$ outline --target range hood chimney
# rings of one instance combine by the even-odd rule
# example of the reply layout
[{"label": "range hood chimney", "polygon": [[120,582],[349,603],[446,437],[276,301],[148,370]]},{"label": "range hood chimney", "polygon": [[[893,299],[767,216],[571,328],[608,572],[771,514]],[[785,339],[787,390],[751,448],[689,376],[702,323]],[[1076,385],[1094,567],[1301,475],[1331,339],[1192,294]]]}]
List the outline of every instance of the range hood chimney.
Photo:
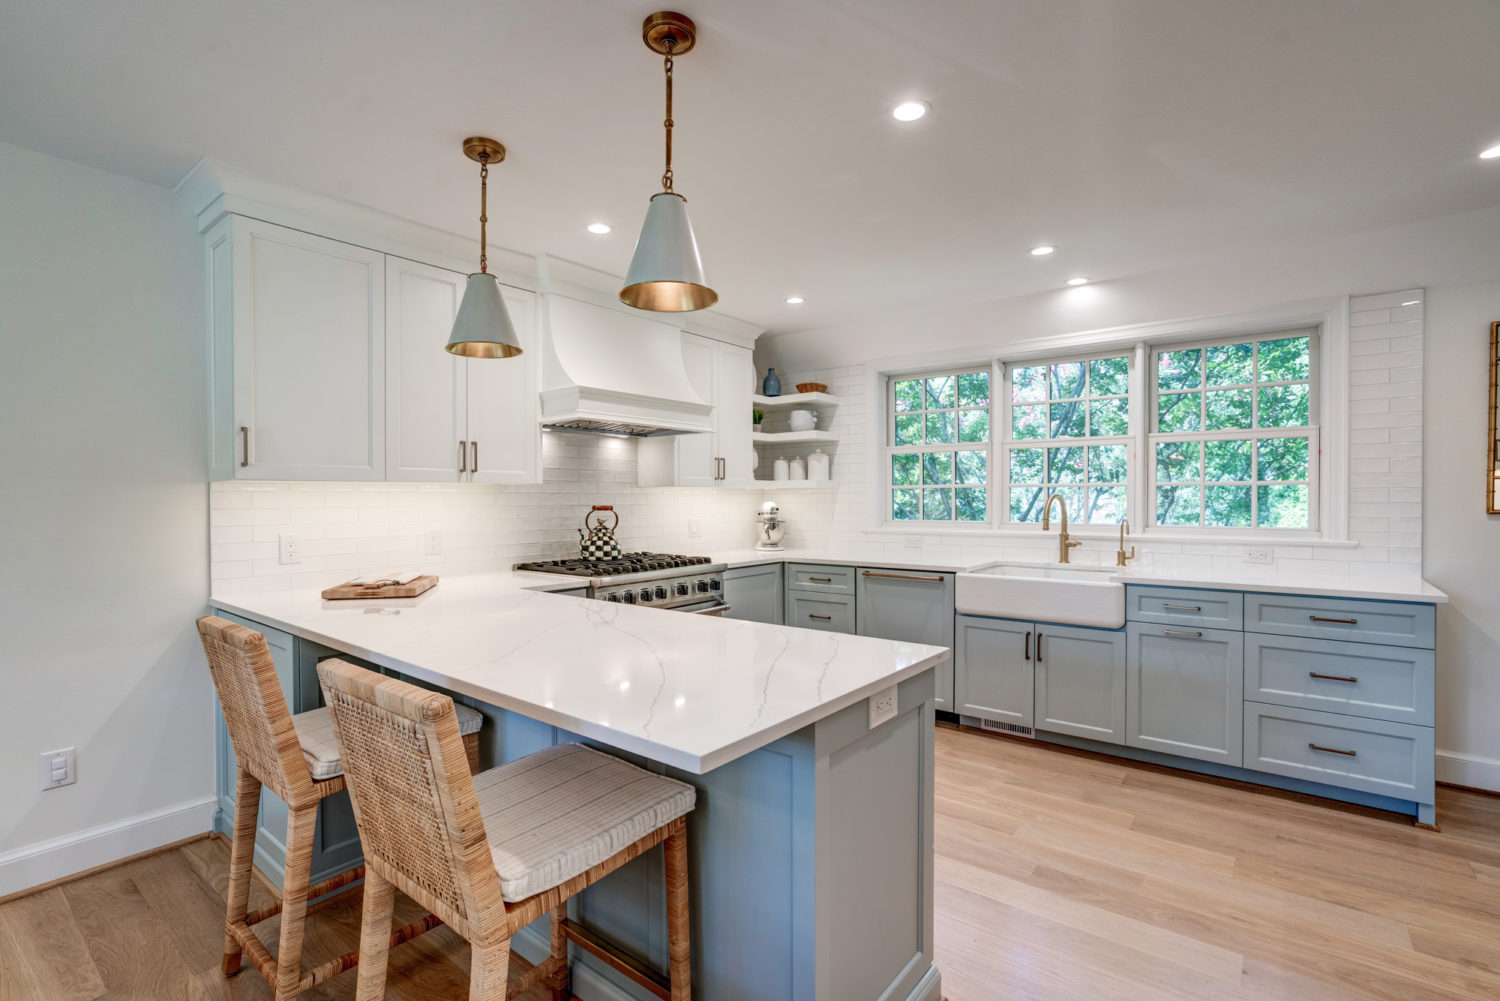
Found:
[{"label": "range hood chimney", "polygon": [[544,352],[541,400],[541,423],[544,428],[640,436],[711,432],[713,409],[693,388],[684,365],[680,328],[620,310],[548,292],[542,295]]}]

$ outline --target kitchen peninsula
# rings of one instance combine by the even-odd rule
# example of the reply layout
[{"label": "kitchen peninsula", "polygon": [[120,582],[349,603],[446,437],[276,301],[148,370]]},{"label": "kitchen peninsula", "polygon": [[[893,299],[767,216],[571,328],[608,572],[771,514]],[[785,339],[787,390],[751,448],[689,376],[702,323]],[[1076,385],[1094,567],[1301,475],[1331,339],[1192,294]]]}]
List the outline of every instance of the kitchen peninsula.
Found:
[{"label": "kitchen peninsula", "polygon": [[[325,602],[313,591],[216,594],[210,603],[220,612],[265,632],[294,713],[319,704],[316,664],[339,656],[448,691],[487,715],[480,756],[488,767],[556,743],[582,739],[698,787],[698,804],[691,821],[694,998],[937,1001],[941,981],[932,963],[933,669],[950,657],[943,647],[680,614],[573,597],[577,582],[514,572],[456,576],[416,599]],[[574,918],[659,967],[665,965],[666,935],[660,858],[646,855],[579,897]],[[352,817],[340,796],[322,815],[313,878],[350,866],[360,857]],[[650,997],[641,987],[580,955],[574,962],[574,990],[585,999]],[[263,815],[256,860],[264,871],[278,869],[279,818]],[[894,685],[899,690],[895,717],[870,726],[869,697]],[[220,741],[220,812],[232,793],[232,751]],[[529,929],[515,943],[527,959],[546,954],[545,931]]]}]

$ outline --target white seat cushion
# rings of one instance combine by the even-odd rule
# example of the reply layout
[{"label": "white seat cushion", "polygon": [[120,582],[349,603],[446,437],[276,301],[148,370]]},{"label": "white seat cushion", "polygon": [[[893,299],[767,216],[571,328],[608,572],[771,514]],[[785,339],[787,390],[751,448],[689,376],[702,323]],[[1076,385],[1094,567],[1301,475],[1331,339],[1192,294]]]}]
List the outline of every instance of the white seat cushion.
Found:
[{"label": "white seat cushion", "polygon": [[554,746],[474,776],[474,784],[504,900],[515,902],[562,883],[596,865],[694,808],[695,787],[645,770],[580,744],[571,743]]},{"label": "white seat cushion", "polygon": [[[313,780],[324,780],[340,776],[343,772],[340,752],[327,708],[323,707],[295,715],[291,718],[306,762]],[[483,723],[483,715],[469,706],[455,701],[454,706],[461,736],[477,732]]]}]

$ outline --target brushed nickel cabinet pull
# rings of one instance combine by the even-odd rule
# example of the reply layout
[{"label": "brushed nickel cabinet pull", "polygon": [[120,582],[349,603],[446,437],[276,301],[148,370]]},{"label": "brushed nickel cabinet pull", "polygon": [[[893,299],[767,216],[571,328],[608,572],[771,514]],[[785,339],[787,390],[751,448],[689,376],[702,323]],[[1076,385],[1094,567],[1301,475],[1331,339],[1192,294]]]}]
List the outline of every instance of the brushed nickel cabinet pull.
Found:
[{"label": "brushed nickel cabinet pull", "polygon": [[1336,676],[1324,674],[1316,672],[1309,672],[1309,677],[1311,678],[1349,683],[1356,683],[1359,678],[1352,676]]},{"label": "brushed nickel cabinet pull", "polygon": [[474,474],[478,473],[478,442],[475,440],[470,442],[471,457],[470,464],[470,472]]},{"label": "brushed nickel cabinet pull", "polygon": [[1190,637],[1197,638],[1201,638],[1203,634],[1201,631],[1178,630],[1168,629],[1163,630],[1165,635]]},{"label": "brushed nickel cabinet pull", "polygon": [[1028,630],[1025,635],[1024,654],[1024,658],[1027,662],[1031,660],[1031,654],[1030,650],[1031,642],[1031,632]]},{"label": "brushed nickel cabinet pull", "polygon": [[944,582],[943,576],[898,574],[865,570],[862,575],[865,577],[932,582]]},{"label": "brushed nickel cabinet pull", "polygon": [[1318,751],[1352,757],[1356,757],[1358,753],[1354,750],[1348,750],[1326,747],[1310,742],[1307,745],[1309,749]]},{"label": "brushed nickel cabinet pull", "polygon": [[1355,617],[1347,619],[1324,617],[1313,615],[1309,616],[1310,621],[1341,624],[1356,625],[1358,621]]},{"label": "brushed nickel cabinet pull", "polygon": [[808,580],[811,582],[820,582],[827,583],[831,582],[831,577],[823,577],[809,576]]},{"label": "brushed nickel cabinet pull", "polygon": [[1164,603],[1162,607],[1165,609],[1198,612],[1202,610],[1201,606],[1192,606]]},{"label": "brushed nickel cabinet pull", "polygon": [[827,621],[831,621],[831,616],[813,614],[809,614],[809,618],[815,620]]},{"label": "brushed nickel cabinet pull", "polygon": [[249,452],[248,430],[248,426],[241,426],[240,429],[242,440],[242,458],[240,464],[241,468],[249,466],[248,458]]},{"label": "brushed nickel cabinet pull", "polygon": [[468,442],[462,439],[458,444],[458,449],[461,466],[458,472],[463,473],[468,472],[467,448]]}]

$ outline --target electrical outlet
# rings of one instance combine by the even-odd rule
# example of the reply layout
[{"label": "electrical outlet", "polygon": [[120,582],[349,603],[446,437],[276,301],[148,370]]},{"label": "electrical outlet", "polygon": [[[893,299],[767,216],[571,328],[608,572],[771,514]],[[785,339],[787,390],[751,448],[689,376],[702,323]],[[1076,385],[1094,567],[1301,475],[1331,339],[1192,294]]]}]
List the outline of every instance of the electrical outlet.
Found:
[{"label": "electrical outlet", "polygon": [[279,548],[279,563],[283,565],[297,564],[301,563],[300,538],[294,534],[280,534],[278,538]]},{"label": "electrical outlet", "polygon": [[695,538],[701,536],[701,523],[696,519],[689,519],[688,524],[688,535]]},{"label": "electrical outlet", "polygon": [[897,712],[897,687],[893,685],[869,696],[869,728],[871,729],[895,717]]},{"label": "electrical outlet", "polygon": [[76,747],[68,747],[61,749],[42,753],[39,757],[39,788],[44,791],[76,783]]},{"label": "electrical outlet", "polygon": [[918,549],[922,548],[923,540],[921,536],[917,535],[908,535],[903,538],[903,547],[907,549]]},{"label": "electrical outlet", "polygon": [[1244,550],[1243,559],[1244,563],[1268,565],[1274,563],[1272,549],[1268,547],[1248,547]]},{"label": "electrical outlet", "polygon": [[441,529],[429,529],[424,534],[424,553],[428,556],[438,556],[443,554],[443,534]]}]

